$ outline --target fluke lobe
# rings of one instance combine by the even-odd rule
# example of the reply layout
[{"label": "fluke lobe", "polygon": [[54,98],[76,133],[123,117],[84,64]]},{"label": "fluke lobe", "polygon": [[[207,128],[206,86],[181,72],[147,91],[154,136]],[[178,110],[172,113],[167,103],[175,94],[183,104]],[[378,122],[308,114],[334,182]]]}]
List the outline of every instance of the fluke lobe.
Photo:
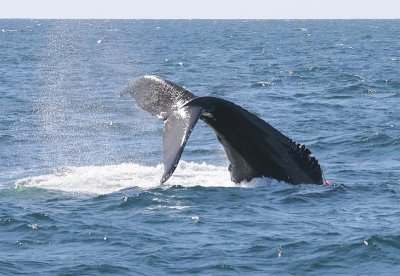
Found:
[{"label": "fluke lobe", "polygon": [[259,177],[267,177],[293,184],[307,183],[312,184],[324,184],[324,178],[320,165],[305,146],[294,142],[260,118],[232,102],[216,97],[198,97],[181,86],[157,76],[147,75],[137,79],[127,85],[121,95],[128,93],[132,96],[139,107],[164,120],[163,139],[163,154],[164,172],[160,182],[164,183],[172,175],[179,161],[184,148],[191,132],[199,118],[212,128],[223,147],[230,163],[228,168],[233,182],[237,183]]}]

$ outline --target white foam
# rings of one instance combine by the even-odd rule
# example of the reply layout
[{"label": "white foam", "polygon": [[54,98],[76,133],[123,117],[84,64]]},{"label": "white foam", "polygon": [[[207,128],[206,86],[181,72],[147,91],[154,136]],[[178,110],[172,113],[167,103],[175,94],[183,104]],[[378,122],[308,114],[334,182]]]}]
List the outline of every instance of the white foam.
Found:
[{"label": "white foam", "polygon": [[276,84],[272,82],[263,81],[259,81],[261,82],[257,82],[256,85],[260,86],[264,86],[262,87],[267,86],[272,86]]},{"label": "white foam", "polygon": [[[107,194],[121,190],[126,188],[135,187],[146,189],[161,187],[159,182],[163,172],[163,165],[158,165],[154,167],[131,163],[126,163],[117,165],[73,167],[64,167],[56,170],[49,174],[30,177],[18,180],[15,184],[16,187],[34,187],[52,190],[56,190],[74,193],[93,194]],[[226,166],[216,166],[203,163],[198,163],[186,162],[181,160],[174,174],[162,187],[178,185],[188,187],[196,186],[215,187],[237,187],[237,184],[231,182],[229,172]],[[248,185],[242,184],[241,187]]]}]

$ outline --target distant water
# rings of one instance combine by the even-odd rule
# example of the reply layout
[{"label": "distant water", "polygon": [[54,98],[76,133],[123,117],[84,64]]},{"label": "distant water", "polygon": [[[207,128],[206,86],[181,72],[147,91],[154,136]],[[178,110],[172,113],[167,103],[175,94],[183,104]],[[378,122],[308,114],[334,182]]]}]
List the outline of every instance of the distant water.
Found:
[{"label": "distant water", "polygon": [[[124,275],[196,274],[201,275],[237,274],[260,275],[310,274],[397,275],[400,268],[400,21],[385,20],[349,21],[252,21],[156,20],[152,21],[76,20],[0,20],[0,274],[79,275],[113,274]],[[158,184],[162,174],[161,153],[162,122],[136,107],[130,97],[117,97],[127,82],[143,74],[156,74],[183,85],[198,95],[212,95],[233,101],[250,110],[296,141],[307,145],[319,160],[327,178],[335,184],[326,186],[308,185],[295,186],[268,179],[257,179],[237,185],[230,181],[225,154],[212,131],[203,123],[199,123],[192,134],[176,173],[163,187]]]}]

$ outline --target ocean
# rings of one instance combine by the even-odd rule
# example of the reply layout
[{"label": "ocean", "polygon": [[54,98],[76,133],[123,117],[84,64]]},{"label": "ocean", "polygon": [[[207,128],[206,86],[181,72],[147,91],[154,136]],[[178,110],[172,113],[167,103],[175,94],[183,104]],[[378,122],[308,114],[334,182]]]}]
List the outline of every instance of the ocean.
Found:
[{"label": "ocean", "polygon": [[[27,20],[0,20],[0,275],[81,275],[334,275],[396,275],[400,269],[400,20]],[[162,122],[136,106],[131,97],[118,95],[129,81],[146,74],[158,75],[183,86],[199,96],[215,96],[232,101],[254,113],[295,141],[307,145],[318,160],[330,185],[294,185],[263,178],[237,184],[231,183],[224,151],[210,128],[200,121],[192,133],[176,172],[164,185],[158,184],[162,174]]]}]

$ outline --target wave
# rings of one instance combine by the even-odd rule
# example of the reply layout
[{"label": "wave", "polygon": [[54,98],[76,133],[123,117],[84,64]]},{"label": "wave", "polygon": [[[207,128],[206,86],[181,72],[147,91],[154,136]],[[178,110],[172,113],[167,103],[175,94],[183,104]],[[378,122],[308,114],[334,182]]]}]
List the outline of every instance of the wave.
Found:
[{"label": "wave", "polygon": [[[57,190],[66,192],[88,194],[109,194],[124,189],[134,187],[149,189],[160,187],[182,186],[187,187],[199,186],[210,187],[237,187],[239,186],[231,181],[228,169],[224,166],[217,166],[201,163],[186,162],[181,160],[173,176],[169,179],[167,183],[160,185],[160,181],[163,171],[163,165],[152,166],[148,166],[132,163],[126,163],[115,165],[74,167],[62,167],[48,174],[20,179],[15,182],[15,187],[33,187],[51,190]],[[241,187],[251,185],[247,183],[240,185]],[[258,182],[255,180],[253,184]]]},{"label": "wave", "polygon": [[272,86],[276,84],[273,82],[264,81],[260,81],[252,85],[252,87],[259,87]]}]

